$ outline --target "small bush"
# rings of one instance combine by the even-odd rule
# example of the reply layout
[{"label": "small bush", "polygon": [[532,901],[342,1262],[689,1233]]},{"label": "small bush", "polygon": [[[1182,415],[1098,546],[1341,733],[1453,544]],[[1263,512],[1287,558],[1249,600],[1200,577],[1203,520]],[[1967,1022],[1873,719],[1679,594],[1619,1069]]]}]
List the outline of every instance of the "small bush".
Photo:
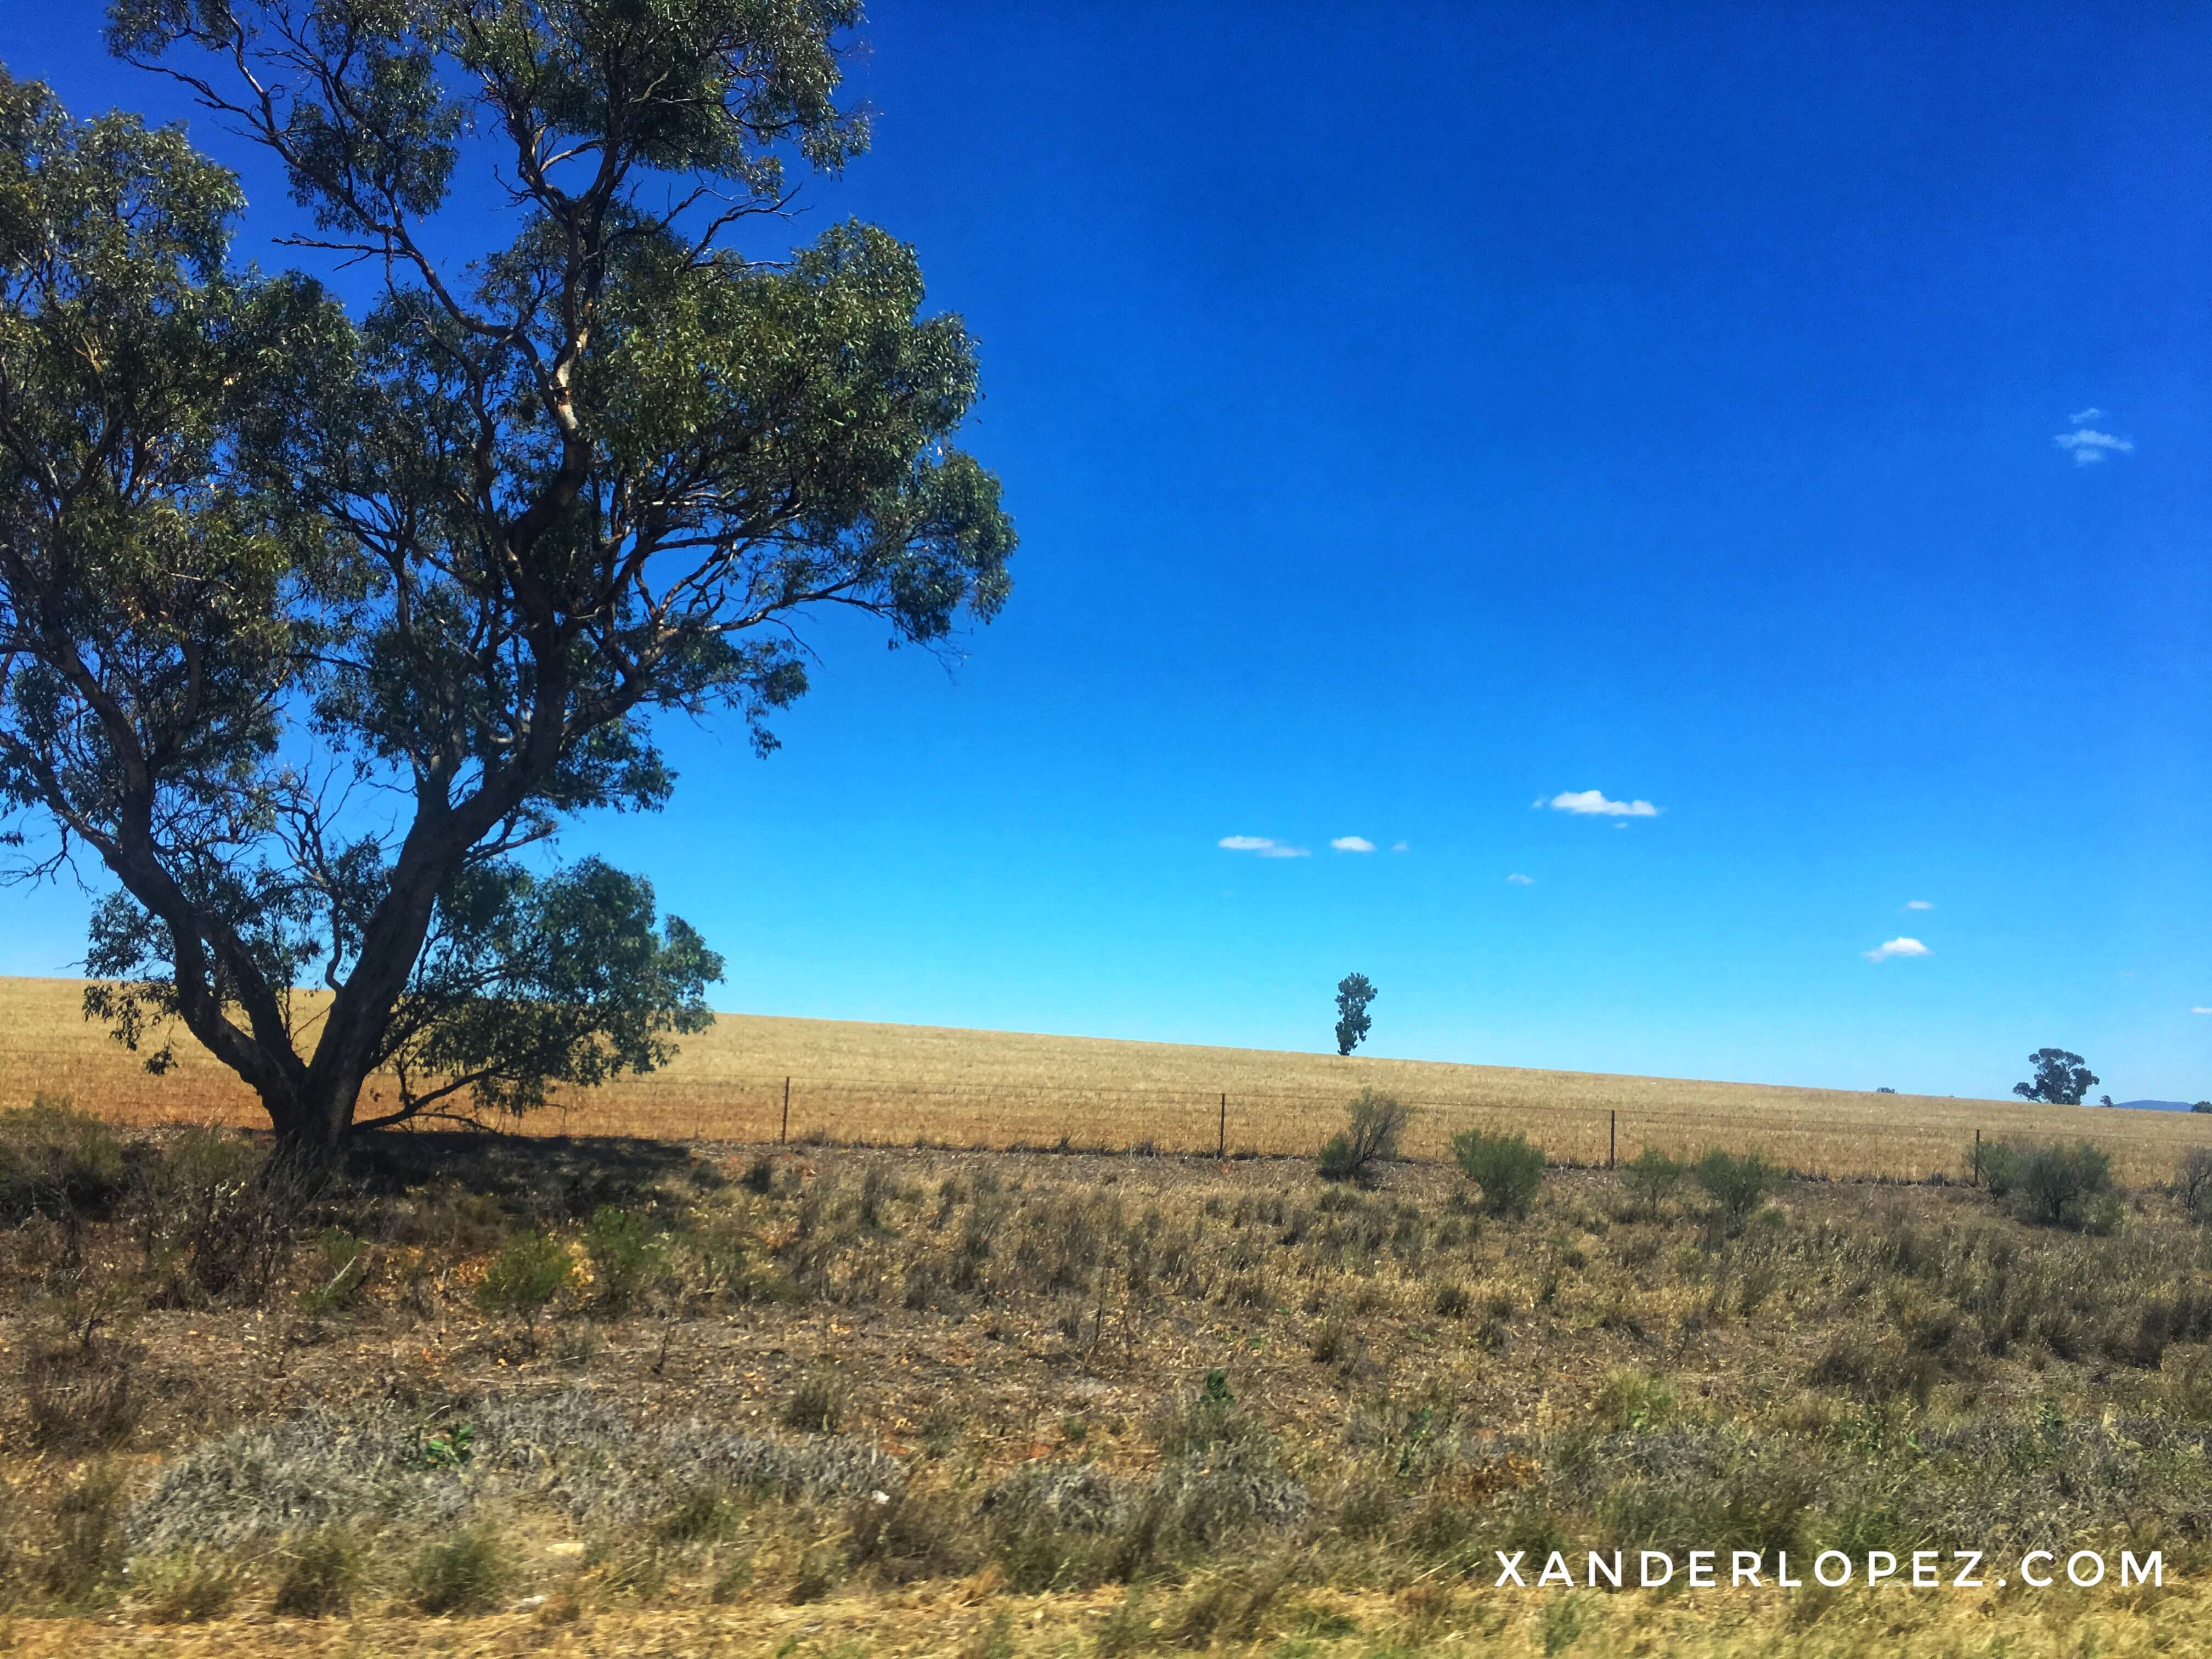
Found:
[{"label": "small bush", "polygon": [[2071,1144],[2004,1143],[1984,1152],[1984,1171],[1991,1196],[2008,1203],[2021,1218],[2043,1224],[2107,1231],[2115,1218],[2112,1216],[2110,1157],[2085,1139]]},{"label": "small bush", "polygon": [[282,1566],[270,1606],[278,1615],[313,1619],[342,1614],[348,1610],[361,1575],[361,1552],[351,1534],[341,1528],[331,1527],[315,1530],[278,1555]]},{"label": "small bush", "polygon": [[106,1126],[91,1115],[76,1111],[69,1097],[40,1093],[30,1106],[0,1113],[0,1224],[15,1224],[38,1214],[57,1218],[95,1218],[109,1215],[127,1191],[129,1170],[124,1146]]},{"label": "small bush", "polygon": [[1707,1152],[1693,1168],[1697,1182],[1730,1218],[1740,1220],[1753,1213],[1784,1182],[1784,1172],[1756,1152],[1738,1155],[1717,1148]]},{"label": "small bush", "polygon": [[1395,1097],[1366,1088],[1347,1103],[1347,1128],[1329,1138],[1318,1157],[1319,1172],[1324,1180],[1365,1182],[1372,1178],[1375,1164],[1398,1158],[1400,1139],[1412,1116],[1412,1109]]},{"label": "small bush", "polygon": [[569,1281],[574,1265],[563,1243],[550,1235],[532,1233],[511,1237],[490,1265],[477,1294],[477,1304],[488,1312],[522,1314],[533,1322],[538,1315]]},{"label": "small bush", "polygon": [[597,1208],[586,1228],[584,1238],[601,1295],[609,1308],[618,1312],[628,1308],[647,1284],[666,1268],[666,1250],[654,1237],[647,1217],[635,1211],[609,1205]]},{"label": "small bush", "polygon": [[1541,1150],[1530,1143],[1523,1133],[1470,1130],[1455,1134],[1450,1141],[1451,1154],[1462,1172],[1480,1189],[1482,1209],[1495,1216],[1514,1218],[1527,1216],[1540,1188],[1545,1162]]},{"label": "small bush", "polygon": [[418,1611],[432,1615],[485,1611],[496,1602],[509,1577],[509,1566],[495,1540],[486,1531],[462,1530],[424,1545],[410,1564],[406,1585],[408,1599]]},{"label": "small bush", "polygon": [[2174,1194],[2191,1219],[2199,1221],[2212,1219],[2212,1147],[2194,1147],[2178,1163],[2173,1186]]},{"label": "small bush", "polygon": [[1621,1166],[1619,1172],[1622,1185],[1634,1200],[1647,1211],[1656,1212],[1659,1205],[1676,1190],[1686,1171],[1684,1164],[1656,1148],[1647,1147],[1634,1159]]}]

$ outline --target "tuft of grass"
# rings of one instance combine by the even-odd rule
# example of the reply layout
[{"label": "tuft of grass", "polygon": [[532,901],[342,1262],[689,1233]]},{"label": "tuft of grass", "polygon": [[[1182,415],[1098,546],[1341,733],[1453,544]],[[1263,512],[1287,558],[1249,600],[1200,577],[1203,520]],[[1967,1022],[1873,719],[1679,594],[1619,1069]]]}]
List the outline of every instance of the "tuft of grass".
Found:
[{"label": "tuft of grass", "polygon": [[785,1427],[805,1432],[835,1435],[842,1428],[850,1407],[850,1387],[842,1375],[827,1368],[817,1370],[802,1379],[786,1401],[780,1417]]},{"label": "tuft of grass", "polygon": [[569,1281],[575,1266],[566,1247],[558,1238],[545,1233],[526,1233],[510,1237],[489,1266],[476,1295],[478,1305],[488,1312],[524,1315],[533,1325],[537,1317]]},{"label": "tuft of grass", "polygon": [[1645,1147],[1637,1158],[1622,1165],[1618,1172],[1623,1186],[1636,1203],[1648,1212],[1656,1213],[1660,1204],[1678,1188],[1686,1173],[1686,1165],[1655,1147]]},{"label": "tuft of grass", "polygon": [[167,1625],[204,1622],[219,1618],[228,1612],[241,1586],[241,1573],[235,1563],[202,1551],[190,1551],[176,1556],[133,1563],[134,1599],[152,1623]]},{"label": "tuft of grass", "polygon": [[315,1619],[343,1614],[349,1608],[361,1577],[362,1561],[362,1549],[349,1531],[342,1527],[325,1527],[310,1533],[280,1551],[277,1559],[281,1565],[270,1609],[280,1615]]},{"label": "tuft of grass", "polygon": [[417,1610],[432,1616],[487,1611],[499,1601],[510,1580],[512,1569],[498,1540],[489,1529],[464,1528],[424,1544],[409,1564],[405,1583],[406,1597]]}]

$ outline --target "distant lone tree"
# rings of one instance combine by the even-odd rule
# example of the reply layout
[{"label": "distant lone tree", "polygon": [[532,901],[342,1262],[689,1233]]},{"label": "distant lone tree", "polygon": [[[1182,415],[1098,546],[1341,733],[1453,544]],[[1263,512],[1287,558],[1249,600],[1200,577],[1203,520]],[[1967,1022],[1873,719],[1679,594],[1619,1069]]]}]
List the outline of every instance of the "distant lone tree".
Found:
[{"label": "distant lone tree", "polygon": [[1014,539],[994,478],[951,441],[978,392],[973,344],[956,314],[928,313],[912,250],[871,225],[840,222],[783,258],[769,228],[791,198],[790,163],[833,171],[866,146],[866,120],[838,106],[851,0],[115,0],[112,49],[167,73],[269,158],[313,221],[289,240],[366,275],[367,302],[350,316],[313,279],[234,264],[229,235],[245,198],[232,173],[127,114],[73,121],[43,86],[0,76],[0,836],[21,877],[95,859],[118,886],[93,919],[87,1009],[161,1070],[173,1021],[254,1090],[287,1151],[320,1159],[354,1130],[458,1107],[506,1114],[542,1104],[550,1087],[661,1064],[673,1033],[699,1029],[720,960],[633,875],[550,856],[556,831],[574,814],[657,810],[673,787],[655,724],[732,715],[769,751],[768,719],[805,691],[808,618],[857,615],[925,649],[1001,605]]},{"label": "distant lone tree", "polygon": [[2212,1114],[2212,1100],[2203,1100],[2193,1103],[2190,1109],[2192,1113]]},{"label": "distant lone tree", "polygon": [[1340,1055],[1347,1055],[1366,1037],[1372,1024],[1367,1008],[1377,994],[1376,988],[1363,975],[1356,972],[1347,975],[1337,986],[1336,1004],[1339,1017],[1334,1030]]},{"label": "distant lone tree", "polygon": [[2029,1057],[2033,1073],[2033,1080],[2014,1085],[2013,1092],[2024,1099],[2038,1103],[2076,1105],[2082,1103],[2087,1091],[2101,1080],[2089,1071],[2081,1055],[2053,1047],[2039,1049]]},{"label": "distant lone tree", "polygon": [[2103,1108],[2113,1108],[2115,1104],[2110,1094],[2106,1093],[2100,1096],[2099,1099],[2099,1105]]}]

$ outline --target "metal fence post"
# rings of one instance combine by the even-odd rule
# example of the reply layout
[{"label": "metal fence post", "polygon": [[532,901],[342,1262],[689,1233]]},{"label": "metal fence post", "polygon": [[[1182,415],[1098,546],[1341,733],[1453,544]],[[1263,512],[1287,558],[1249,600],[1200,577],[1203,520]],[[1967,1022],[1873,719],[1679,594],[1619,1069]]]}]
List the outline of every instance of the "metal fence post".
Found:
[{"label": "metal fence post", "polygon": [[779,1138],[779,1144],[787,1144],[791,1084],[791,1079],[787,1076],[785,1081],[783,1097],[781,1127]]},{"label": "metal fence post", "polygon": [[1615,1166],[1615,1157],[1617,1146],[1617,1109],[1609,1109],[1607,1170],[1611,1171]]},{"label": "metal fence post", "polygon": [[1982,1133],[1978,1127],[1975,1131],[1975,1137],[1973,1158],[1973,1184],[1978,1189],[1981,1184],[1980,1156],[1981,1152]]},{"label": "metal fence post", "polygon": [[1224,1091],[1220,1097],[1220,1111],[1218,1155],[1218,1159],[1225,1160],[1225,1136],[1226,1095]]}]

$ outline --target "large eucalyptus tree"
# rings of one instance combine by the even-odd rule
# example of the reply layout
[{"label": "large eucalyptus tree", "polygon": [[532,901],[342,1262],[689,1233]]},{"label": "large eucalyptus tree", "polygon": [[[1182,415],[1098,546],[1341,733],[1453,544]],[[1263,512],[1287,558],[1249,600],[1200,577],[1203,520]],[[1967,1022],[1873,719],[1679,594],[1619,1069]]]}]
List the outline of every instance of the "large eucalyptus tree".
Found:
[{"label": "large eucalyptus tree", "polygon": [[316,228],[295,239],[374,273],[377,295],[356,319],[307,276],[262,277],[229,260],[239,187],[182,137],[121,115],[76,123],[37,85],[0,79],[0,797],[17,819],[18,873],[94,854],[118,885],[94,917],[88,1008],[161,1069],[172,1019],[253,1087],[289,1146],[325,1154],[352,1130],[438,1109],[526,1110],[556,1085],[661,1064],[672,1032],[696,1029],[720,960],[637,879],[600,864],[517,858],[578,810],[657,808],[672,785],[651,732],[656,715],[728,714],[771,749],[765,720],[805,689],[800,622],[840,606],[878,617],[894,640],[942,647],[963,613],[988,618],[1005,599],[1012,537],[995,479],[951,441],[976,394],[973,348],[957,317],[927,317],[912,252],[875,228],[848,222],[784,258],[748,257],[788,200],[787,162],[836,169],[865,143],[864,125],[835,102],[854,6],[834,0],[125,0],[111,14],[114,50],[185,82],[201,103],[276,157]]}]

